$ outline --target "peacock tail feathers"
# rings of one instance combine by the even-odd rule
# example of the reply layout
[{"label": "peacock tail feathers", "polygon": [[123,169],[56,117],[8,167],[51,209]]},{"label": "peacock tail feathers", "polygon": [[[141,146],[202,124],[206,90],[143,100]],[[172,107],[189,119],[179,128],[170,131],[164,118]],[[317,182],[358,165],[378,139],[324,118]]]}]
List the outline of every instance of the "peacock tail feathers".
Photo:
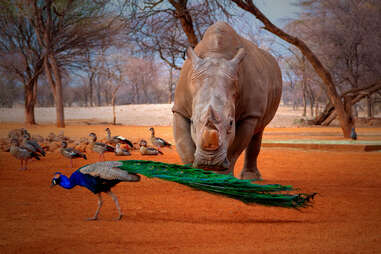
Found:
[{"label": "peacock tail feathers", "polygon": [[150,178],[159,178],[164,180],[171,181],[186,185],[190,187],[240,200],[246,203],[256,203],[264,205],[285,207],[292,208],[307,207],[315,194],[304,194],[306,193],[292,194],[288,191],[294,191],[293,187],[288,185],[270,184],[262,185],[258,184],[254,184],[249,180],[240,180],[231,175],[218,174],[211,171],[206,171],[201,169],[197,169],[187,166],[183,166],[175,164],[170,164],[159,162],[140,160],[125,160],[121,161],[122,165],[118,167],[131,173],[140,174]]}]

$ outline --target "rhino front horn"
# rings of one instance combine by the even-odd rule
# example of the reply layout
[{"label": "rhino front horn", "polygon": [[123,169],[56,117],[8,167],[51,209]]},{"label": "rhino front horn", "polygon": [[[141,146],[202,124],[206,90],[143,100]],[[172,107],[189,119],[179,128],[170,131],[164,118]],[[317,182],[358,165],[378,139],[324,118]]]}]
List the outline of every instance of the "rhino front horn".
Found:
[{"label": "rhino front horn", "polygon": [[204,150],[213,151],[218,149],[219,147],[219,136],[218,131],[214,129],[207,128],[203,131],[202,135],[202,139],[201,145],[203,149]]}]

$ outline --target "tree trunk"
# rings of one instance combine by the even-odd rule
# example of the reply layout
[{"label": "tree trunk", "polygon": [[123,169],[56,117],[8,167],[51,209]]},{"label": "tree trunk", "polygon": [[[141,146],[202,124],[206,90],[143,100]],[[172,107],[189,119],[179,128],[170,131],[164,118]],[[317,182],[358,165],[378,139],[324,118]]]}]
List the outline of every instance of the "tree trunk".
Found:
[{"label": "tree trunk", "polygon": [[101,106],[101,89],[99,80],[98,79],[96,94],[97,102],[97,106]]},{"label": "tree trunk", "polygon": [[113,125],[116,125],[116,117],[115,102],[115,97],[117,96],[113,95],[111,100],[112,102],[113,117]]},{"label": "tree trunk", "polygon": [[172,103],[172,92],[173,88],[172,90],[173,74],[173,69],[171,66],[169,74],[169,85],[168,89],[169,88],[168,92],[169,92],[168,102],[169,104]]},{"label": "tree trunk", "polygon": [[337,116],[336,112],[334,112],[328,116],[321,124],[323,126],[329,126],[329,125]]},{"label": "tree trunk", "polygon": [[110,89],[106,88],[104,90],[104,95],[105,103],[107,106],[111,105],[110,101],[110,97],[109,90]]},{"label": "tree trunk", "polygon": [[34,80],[23,86],[25,87],[24,88],[25,98],[24,100],[25,118],[25,124],[28,125],[35,125],[36,123],[35,118],[35,114],[34,109],[36,100],[37,88],[37,82],[38,81]]},{"label": "tree trunk", "polygon": [[320,102],[316,101],[315,106],[315,116],[318,116],[319,112],[319,103]]},{"label": "tree trunk", "polygon": [[310,96],[310,113],[312,119],[314,116],[314,102]]},{"label": "tree trunk", "polygon": [[[349,115],[352,116],[352,107],[354,103],[353,102],[353,97],[348,95],[346,96],[344,96],[344,103],[345,111],[349,113],[347,114],[351,114]],[[351,116],[350,121],[350,123],[353,127],[354,121],[352,117]]]},{"label": "tree trunk", "polygon": [[56,126],[60,128],[64,128],[65,127],[64,114],[63,95],[62,82],[59,68],[58,68],[55,57],[53,55],[49,55],[49,59],[52,69],[54,75],[55,91],[55,95],[56,115]]},{"label": "tree trunk", "polygon": [[90,107],[94,106],[93,99],[93,73],[92,73],[89,80],[89,103]]},{"label": "tree trunk", "polygon": [[264,14],[253,4],[252,0],[248,0],[244,1],[240,0],[231,0],[235,3],[241,8],[251,13],[265,25],[264,29],[265,29],[281,38],[299,48],[302,53],[309,61],[313,67],[316,72],[320,77],[323,81],[325,85],[323,88],[326,92],[327,96],[334,107],[337,113],[343,133],[345,138],[350,138],[351,131],[353,122],[352,121],[352,117],[349,113],[345,111],[345,108],[338,94],[337,95],[336,87],[329,72],[325,69],[321,62],[303,41],[296,37],[291,36],[280,29],[270,22]]},{"label": "tree trunk", "polygon": [[303,84],[303,115],[301,116],[306,117],[307,107],[307,98],[305,86]]},{"label": "tree trunk", "polygon": [[117,92],[120,87],[120,85],[118,85],[114,90],[112,93],[111,104],[112,102],[113,118],[113,125],[116,125],[116,108],[115,110],[116,98]]},{"label": "tree trunk", "polygon": [[306,114],[307,110],[307,89],[306,74],[306,70],[305,57],[303,54],[302,61],[302,79],[303,97],[303,117],[306,117],[307,113]]},{"label": "tree trunk", "polygon": [[367,104],[367,115],[368,119],[372,119],[373,117],[372,103],[372,99],[371,96],[367,96],[366,98]]},{"label": "tree trunk", "polygon": [[311,88],[310,87],[309,85],[309,93],[310,109],[310,114],[312,119],[314,116],[314,111],[315,99]]},{"label": "tree trunk", "polygon": [[193,22],[192,17],[189,12],[189,11],[186,6],[187,1],[181,1],[169,0],[170,4],[175,7],[176,11],[176,15],[177,17],[180,21],[182,28],[186,35],[188,40],[192,47],[193,48],[197,45],[198,41],[198,40],[193,27]]},{"label": "tree trunk", "polygon": [[135,99],[135,104],[139,104],[140,100],[139,91],[139,89],[137,84],[134,84],[133,87],[134,87]]}]

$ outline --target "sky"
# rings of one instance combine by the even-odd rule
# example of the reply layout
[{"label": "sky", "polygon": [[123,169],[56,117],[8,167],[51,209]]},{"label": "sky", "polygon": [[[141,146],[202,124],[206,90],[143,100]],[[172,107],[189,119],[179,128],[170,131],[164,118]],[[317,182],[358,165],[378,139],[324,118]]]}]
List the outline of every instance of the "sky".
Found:
[{"label": "sky", "polygon": [[286,24],[286,20],[291,18],[295,18],[296,17],[296,13],[300,10],[297,6],[291,5],[297,1],[295,0],[255,0],[254,2],[259,9],[266,15],[268,19],[274,23],[276,25],[281,27]]}]

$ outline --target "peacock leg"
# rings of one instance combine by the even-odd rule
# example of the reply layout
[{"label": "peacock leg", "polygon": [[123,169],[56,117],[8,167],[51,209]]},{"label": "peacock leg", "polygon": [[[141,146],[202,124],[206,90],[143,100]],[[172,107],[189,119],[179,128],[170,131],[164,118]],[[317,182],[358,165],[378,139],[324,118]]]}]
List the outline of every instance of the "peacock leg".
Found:
[{"label": "peacock leg", "polygon": [[119,220],[121,219],[123,215],[121,211],[121,208],[120,208],[118,200],[115,194],[110,190],[111,191],[107,192],[108,196],[109,194],[113,200],[114,201],[118,211],[119,215],[119,217],[115,219]]},{"label": "peacock leg", "polygon": [[97,220],[98,215],[100,211],[101,207],[103,203],[102,196],[101,198],[101,193],[97,193],[98,199],[98,206],[95,214],[94,217],[88,218],[89,222],[91,220]]},{"label": "peacock leg", "polygon": [[21,159],[20,161],[21,165],[20,170],[24,170],[23,165],[23,160]]},{"label": "peacock leg", "polygon": [[73,161],[71,157],[70,161],[71,169],[73,169]]}]

